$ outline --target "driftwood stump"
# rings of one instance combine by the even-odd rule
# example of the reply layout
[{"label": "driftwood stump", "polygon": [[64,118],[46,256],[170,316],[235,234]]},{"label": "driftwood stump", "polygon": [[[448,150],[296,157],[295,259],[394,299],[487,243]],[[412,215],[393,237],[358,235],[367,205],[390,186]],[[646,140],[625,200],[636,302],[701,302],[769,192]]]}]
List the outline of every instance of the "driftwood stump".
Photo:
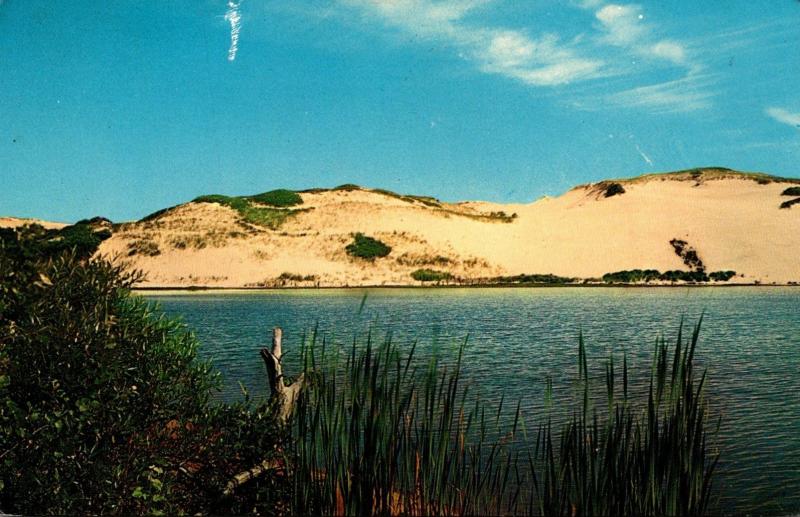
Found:
[{"label": "driftwood stump", "polygon": [[304,385],[304,374],[301,373],[297,379],[290,385],[285,385],[281,362],[282,354],[282,329],[278,327],[273,328],[272,345],[272,350],[265,348],[261,348],[261,355],[266,367],[267,375],[271,396],[277,403],[279,407],[279,417],[284,424],[288,419],[294,409],[294,405]]},{"label": "driftwood stump", "polygon": [[[291,415],[296,401],[304,385],[304,376],[302,372],[292,384],[286,385],[284,381],[281,362],[282,354],[282,328],[274,327],[272,338],[272,350],[262,347],[260,354],[265,364],[271,399],[275,400],[278,406],[278,416],[282,423],[286,423]],[[265,460],[259,464],[234,476],[226,485],[222,494],[230,497],[238,487],[262,475],[272,469],[281,468],[280,462],[275,460]]]}]

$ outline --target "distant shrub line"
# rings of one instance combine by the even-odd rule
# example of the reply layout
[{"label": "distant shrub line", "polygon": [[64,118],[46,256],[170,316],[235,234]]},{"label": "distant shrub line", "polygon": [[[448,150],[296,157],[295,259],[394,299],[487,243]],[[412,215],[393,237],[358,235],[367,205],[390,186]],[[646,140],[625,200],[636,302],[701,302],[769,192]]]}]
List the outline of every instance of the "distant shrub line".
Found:
[{"label": "distant shrub line", "polygon": [[429,269],[419,269],[411,272],[411,277],[415,280],[422,282],[440,282],[452,280],[454,277],[451,273],[444,271],[440,271]]},{"label": "distant shrub line", "polygon": [[633,269],[604,274],[601,280],[606,283],[647,283],[655,281],[682,282],[690,282],[694,283],[707,282],[710,280],[717,282],[726,282],[735,276],[736,272],[731,270],[717,271],[707,274],[703,271],[692,271],[672,270],[663,272],[653,269]]}]

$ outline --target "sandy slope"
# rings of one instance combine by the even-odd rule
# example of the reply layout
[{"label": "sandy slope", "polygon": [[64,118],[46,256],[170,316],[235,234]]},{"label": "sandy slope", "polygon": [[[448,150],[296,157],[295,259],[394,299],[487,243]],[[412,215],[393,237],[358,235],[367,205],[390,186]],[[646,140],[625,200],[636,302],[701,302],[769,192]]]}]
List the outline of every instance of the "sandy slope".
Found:
[{"label": "sandy slope", "polygon": [[39,219],[27,218],[5,217],[0,217],[0,227],[14,228],[32,224],[38,224],[47,229],[60,229],[68,224],[63,223],[44,221]]},{"label": "sandy slope", "polygon": [[[627,192],[606,199],[597,185],[579,186],[557,198],[546,198],[527,205],[500,205],[478,202],[433,206],[368,191],[330,191],[302,194],[304,210],[275,230],[244,224],[235,210],[216,204],[190,203],[176,207],[152,221],[123,224],[98,252],[119,257],[148,274],[143,286],[183,286],[196,285],[230,287],[288,285],[392,285],[415,284],[409,273],[420,268],[443,269],[465,279],[526,273],[549,273],[573,277],[598,277],[608,272],[633,268],[687,269],[668,242],[675,237],[686,241],[697,250],[708,271],[731,269],[743,274],[734,281],[773,283],[800,281],[800,204],[791,209],[777,208],[787,197],[779,195],[790,183],[778,182],[763,184],[734,174],[689,180],[684,176],[654,176],[622,183]],[[344,250],[354,232],[363,232],[393,246],[390,256],[370,262],[349,257]],[[509,222],[477,216],[501,211],[518,216]],[[281,273],[315,277],[307,281],[279,281]],[[131,245],[141,251],[129,256]]]}]

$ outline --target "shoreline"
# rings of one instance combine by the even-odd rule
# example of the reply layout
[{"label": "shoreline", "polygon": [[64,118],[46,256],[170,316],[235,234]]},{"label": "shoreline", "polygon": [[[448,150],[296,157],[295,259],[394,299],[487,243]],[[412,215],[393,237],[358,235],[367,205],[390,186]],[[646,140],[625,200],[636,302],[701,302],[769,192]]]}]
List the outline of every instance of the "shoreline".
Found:
[{"label": "shoreline", "polygon": [[348,285],[338,286],[275,286],[271,287],[261,286],[228,287],[212,286],[158,286],[136,287],[131,288],[131,292],[153,294],[174,292],[185,293],[228,292],[290,291],[305,290],[351,290],[378,289],[476,289],[499,288],[529,289],[568,288],[623,288],[630,289],[653,288],[735,288],[739,287],[758,288],[799,288],[800,284],[780,283],[771,284],[755,283],[721,283],[713,284],[709,283],[695,284],[515,284],[483,284],[461,285],[362,285],[352,286]]}]

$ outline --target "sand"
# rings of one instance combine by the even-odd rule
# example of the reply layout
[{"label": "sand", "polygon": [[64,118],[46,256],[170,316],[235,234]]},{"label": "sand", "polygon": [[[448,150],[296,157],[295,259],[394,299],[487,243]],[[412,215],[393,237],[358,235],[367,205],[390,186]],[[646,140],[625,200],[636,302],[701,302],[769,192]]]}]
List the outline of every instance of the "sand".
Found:
[{"label": "sand", "polygon": [[[797,185],[797,180],[758,182],[752,176],[709,171],[699,177],[685,174],[652,175],[631,180],[616,180],[626,188],[624,194],[604,197],[605,182],[575,187],[561,196],[541,199],[529,204],[497,204],[485,202],[438,203],[367,190],[332,190],[301,193],[304,209],[275,230],[246,223],[235,210],[215,203],[185,203],[149,221],[125,223],[115,228],[114,235],[100,246],[98,253],[146,273],[139,287],[182,288],[192,286],[236,288],[254,287],[419,285],[410,272],[423,268],[449,272],[466,284],[492,277],[534,273],[597,279],[605,273],[629,269],[688,270],[669,242],[679,238],[695,249],[708,271],[731,270],[738,272],[730,283],[783,284],[800,281],[800,203],[789,209],[779,209],[782,202],[793,198],[780,195],[787,187]],[[345,249],[357,231],[386,242],[393,249],[387,257],[369,261],[348,256]],[[65,224],[3,216],[0,228],[35,223],[58,229]]]},{"label": "sand", "polygon": [[[725,176],[699,181],[657,176],[623,183],[626,193],[606,198],[598,185],[579,186],[556,198],[545,198],[529,204],[506,205],[480,202],[434,205],[363,190],[302,193],[305,211],[293,217],[276,230],[245,225],[235,210],[216,204],[188,202],[151,221],[124,224],[97,252],[124,261],[147,274],[141,287],[208,287],[419,285],[409,274],[420,267],[448,272],[467,281],[502,275],[549,273],[568,277],[597,278],[608,272],[629,269],[687,269],[669,242],[680,238],[696,249],[708,271],[733,270],[739,275],[731,283],[786,283],[800,280],[800,204],[791,209],[779,209],[782,191],[791,183],[777,182],[761,184],[751,179]],[[356,231],[376,238],[393,247],[389,257],[368,261],[351,257],[344,251]],[[514,219],[480,217],[500,211]],[[282,274],[309,278],[305,280],[280,279]],[[130,254],[131,246],[147,251]]]}]

